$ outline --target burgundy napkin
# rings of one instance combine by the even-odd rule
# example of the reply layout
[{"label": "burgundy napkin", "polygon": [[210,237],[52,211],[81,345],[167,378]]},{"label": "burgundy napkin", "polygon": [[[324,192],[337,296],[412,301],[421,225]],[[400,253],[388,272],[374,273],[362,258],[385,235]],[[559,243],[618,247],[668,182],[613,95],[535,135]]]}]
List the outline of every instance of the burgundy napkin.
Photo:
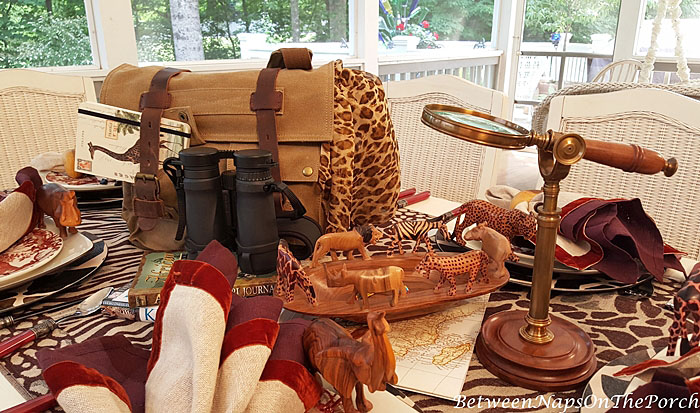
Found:
[{"label": "burgundy napkin", "polygon": [[40,350],[37,355],[38,361],[47,382],[58,382],[61,378],[57,375],[70,374],[71,370],[63,367],[72,367],[71,362],[77,363],[115,380],[123,387],[130,401],[133,412],[144,412],[146,369],[150,351],[136,347],[125,337],[120,335],[93,338],[77,344],[54,350],[48,349]]},{"label": "burgundy napkin", "polygon": [[[664,412],[685,413],[698,412],[700,409],[695,408],[698,404],[697,394],[691,399],[691,391],[685,378],[681,376],[678,372],[671,370],[659,370],[654,373],[652,380],[648,383],[639,387],[625,398],[619,398],[618,402],[616,407],[611,408],[608,412],[618,413],[635,412],[663,413]],[[675,399],[674,407],[669,407],[669,399]],[[684,408],[679,407],[679,401],[684,400],[682,404]],[[635,408],[636,403],[643,408]],[[662,403],[658,402],[661,398],[665,399]]]},{"label": "burgundy napkin", "polygon": [[575,242],[587,242],[591,248],[586,254],[578,256],[571,255],[558,246],[555,255],[558,260],[569,266],[580,269],[594,268],[617,280],[627,283],[637,282],[644,268],[658,280],[662,280],[665,266],[685,272],[678,258],[682,253],[664,245],[661,235],[653,220],[645,213],[638,198],[627,200],[622,199],[606,200],[591,198],[582,198],[566,205],[562,210],[562,220],[560,226],[560,234],[566,238]]}]

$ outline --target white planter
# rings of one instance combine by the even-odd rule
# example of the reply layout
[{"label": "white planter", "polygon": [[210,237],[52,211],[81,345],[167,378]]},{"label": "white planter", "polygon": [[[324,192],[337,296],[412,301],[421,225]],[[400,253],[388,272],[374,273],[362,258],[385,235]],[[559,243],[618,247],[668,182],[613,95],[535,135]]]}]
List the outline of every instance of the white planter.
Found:
[{"label": "white planter", "polygon": [[417,46],[420,42],[420,38],[416,36],[395,36],[392,40],[394,44],[394,48],[399,49],[412,50],[416,50]]}]

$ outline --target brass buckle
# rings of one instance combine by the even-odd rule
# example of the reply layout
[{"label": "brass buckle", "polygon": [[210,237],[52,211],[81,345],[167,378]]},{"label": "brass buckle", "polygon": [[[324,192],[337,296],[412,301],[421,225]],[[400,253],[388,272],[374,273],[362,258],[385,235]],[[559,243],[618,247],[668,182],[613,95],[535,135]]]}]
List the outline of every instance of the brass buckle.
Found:
[{"label": "brass buckle", "polygon": [[147,173],[142,173],[140,172],[135,175],[135,181],[141,179],[139,180],[148,181],[156,181],[156,175]]}]

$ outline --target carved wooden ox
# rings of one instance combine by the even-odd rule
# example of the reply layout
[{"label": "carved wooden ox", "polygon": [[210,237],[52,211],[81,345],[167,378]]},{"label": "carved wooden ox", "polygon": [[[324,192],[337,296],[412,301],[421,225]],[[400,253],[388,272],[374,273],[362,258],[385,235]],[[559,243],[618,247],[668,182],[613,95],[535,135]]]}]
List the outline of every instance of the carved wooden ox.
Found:
[{"label": "carved wooden ox", "polygon": [[353,302],[359,294],[362,299],[360,305],[361,309],[369,308],[369,304],[368,293],[377,293],[389,291],[393,291],[393,296],[390,303],[391,307],[397,305],[399,300],[399,296],[404,295],[406,290],[403,282],[404,276],[404,270],[400,267],[392,266],[375,269],[348,271],[345,263],[340,272],[334,274],[326,270],[327,276],[327,283],[329,287],[340,287],[353,284],[354,288],[352,298]]},{"label": "carved wooden ox", "polygon": [[497,231],[487,226],[487,223],[481,223],[476,226],[464,234],[464,240],[477,240],[482,242],[482,246],[481,250],[485,252],[489,258],[489,264],[486,272],[491,276],[496,275],[508,275],[507,270],[504,264],[505,260],[518,261],[519,259],[512,251],[511,245],[508,239]]},{"label": "carved wooden ox", "polygon": [[[368,331],[357,341],[343,328],[329,319],[323,318],[313,321],[305,331],[303,337],[303,346],[312,366],[336,389],[341,397],[345,413],[368,412],[374,406],[365,398],[362,384],[366,384],[370,392],[386,390],[386,383],[397,384],[398,378],[395,373],[395,357],[387,336],[390,328],[384,317],[385,313],[371,312],[367,315]],[[352,395],[353,387],[356,392],[355,402],[357,409],[353,406]]]},{"label": "carved wooden ox", "polygon": [[337,261],[337,255],[336,251],[344,251],[347,259],[354,259],[353,252],[356,248],[365,260],[369,260],[370,257],[364,244],[374,244],[382,237],[382,233],[372,225],[356,226],[353,230],[346,232],[334,233],[330,233],[323,235],[316,241],[310,268],[315,268],[319,264],[319,259],[323,257],[330,251],[332,261]]},{"label": "carved wooden ox", "polygon": [[[52,217],[59,231],[61,237],[67,237],[66,227],[71,234],[78,232],[76,228],[81,222],[81,215],[77,205],[76,195],[74,191],[69,191],[54,183],[49,183],[43,185],[36,190],[36,201],[42,211],[46,214]],[[39,228],[45,228],[43,219],[39,219]]]}]

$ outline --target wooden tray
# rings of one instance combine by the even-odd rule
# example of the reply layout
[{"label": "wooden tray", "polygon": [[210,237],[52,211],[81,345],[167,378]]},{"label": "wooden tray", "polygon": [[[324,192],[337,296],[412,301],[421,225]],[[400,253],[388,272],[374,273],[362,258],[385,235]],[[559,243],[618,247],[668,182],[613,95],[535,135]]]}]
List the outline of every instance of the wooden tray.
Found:
[{"label": "wooden tray", "polygon": [[[457,295],[448,296],[449,283],[447,281],[436,294],[434,288],[440,277],[439,271],[432,271],[429,279],[413,271],[425,254],[406,254],[402,256],[387,257],[383,255],[374,255],[371,260],[353,259],[325,263],[329,271],[339,271],[345,263],[348,270],[370,269],[388,266],[399,266],[405,270],[404,284],[409,288],[409,293],[401,297],[397,306],[390,306],[392,292],[374,294],[369,299],[369,310],[360,308],[359,300],[352,303],[350,301],[353,290],[353,285],[336,288],[328,288],[326,281],[326,277],[323,265],[312,269],[304,267],[313,284],[318,302],[316,306],[309,304],[301,288],[295,288],[294,301],[284,304],[284,308],[295,312],[323,317],[336,317],[362,323],[366,322],[367,311],[386,311],[386,320],[398,320],[432,313],[460,303],[461,300],[493,292],[508,282],[509,276],[491,277],[486,280],[477,280],[468,293],[464,292],[467,280],[467,275],[457,276]],[[439,256],[450,256],[456,254],[438,253]]]}]

